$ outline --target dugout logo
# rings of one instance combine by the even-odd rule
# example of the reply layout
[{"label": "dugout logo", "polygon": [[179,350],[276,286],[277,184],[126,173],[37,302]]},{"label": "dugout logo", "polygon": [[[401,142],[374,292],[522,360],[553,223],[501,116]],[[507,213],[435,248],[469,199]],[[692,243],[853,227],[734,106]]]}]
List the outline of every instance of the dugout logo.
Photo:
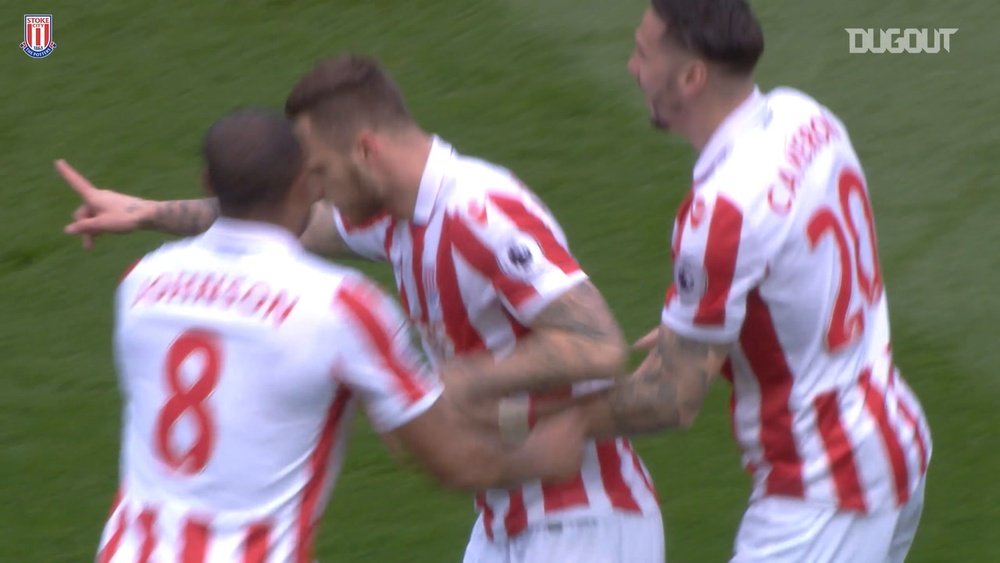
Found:
[{"label": "dugout logo", "polygon": [[849,53],[854,54],[861,54],[868,53],[881,54],[885,53],[896,54],[906,53],[913,54],[921,53],[936,54],[943,50],[950,53],[950,41],[952,36],[958,32],[957,28],[928,29],[912,28],[893,28],[876,30],[871,28],[844,28],[849,36]]},{"label": "dugout logo", "polygon": [[56,44],[53,40],[53,16],[50,14],[26,14],[24,17],[24,39],[20,46],[25,53],[33,58],[43,58],[49,55],[56,48]]}]

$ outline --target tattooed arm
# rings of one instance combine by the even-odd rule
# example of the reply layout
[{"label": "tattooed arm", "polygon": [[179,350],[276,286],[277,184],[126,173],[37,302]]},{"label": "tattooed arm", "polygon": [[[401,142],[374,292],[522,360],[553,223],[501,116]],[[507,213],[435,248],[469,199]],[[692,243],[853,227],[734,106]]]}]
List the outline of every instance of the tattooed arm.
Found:
[{"label": "tattooed arm", "polygon": [[[183,236],[188,236],[204,232],[220,215],[217,199],[212,198],[168,201],[147,200],[111,190],[98,188],[64,161],[57,161],[55,165],[57,170],[83,201],[73,215],[73,222],[64,229],[68,233],[82,236],[85,248],[91,248],[93,236],[108,233],[126,233],[138,230],[153,230]],[[351,254],[335,226],[330,205],[322,201],[314,204],[310,224],[301,239],[307,250],[328,257],[342,256]]]},{"label": "tattooed arm", "polygon": [[625,360],[626,350],[621,331],[600,293],[590,281],[586,280],[576,285],[543,309],[531,324],[531,333],[518,340],[511,354],[496,360],[491,354],[485,353],[456,358],[444,366],[443,379],[462,400],[477,401],[498,398],[518,391],[539,391],[567,385],[577,381],[600,378],[610,378],[621,372]]},{"label": "tattooed arm", "polygon": [[600,437],[642,433],[677,427],[687,428],[692,425],[700,409],[711,382],[719,373],[727,357],[730,345],[708,344],[686,338],[661,325],[658,330],[655,344],[645,360],[635,372],[619,381],[607,392],[593,398],[582,405],[586,412],[591,436]]}]

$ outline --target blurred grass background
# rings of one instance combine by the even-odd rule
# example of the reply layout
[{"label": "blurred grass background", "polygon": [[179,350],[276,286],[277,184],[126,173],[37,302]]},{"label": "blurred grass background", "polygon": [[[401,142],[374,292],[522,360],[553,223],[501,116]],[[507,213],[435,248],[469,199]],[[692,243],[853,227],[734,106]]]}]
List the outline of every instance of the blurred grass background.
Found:
[{"label": "blurred grass background", "polygon": [[[51,170],[51,160],[63,156],[97,182],[155,199],[198,195],[199,137],[214,118],[237,105],[280,105],[294,81],[318,59],[347,49],[379,56],[398,78],[419,121],[463,150],[511,167],[544,198],[565,227],[578,258],[605,293],[629,336],[638,337],[657,321],[664,286],[669,279],[668,234],[675,207],[686,190],[694,157],[686,145],[650,130],[642,100],[624,66],[645,0],[514,0],[471,2],[456,0],[248,0],[241,2],[1,2],[7,48],[0,55],[0,175],[0,562],[91,561],[116,484],[119,408],[110,352],[111,295],[121,269],[164,239],[152,234],[103,239],[90,255],[60,231],[77,201]],[[995,287],[1000,278],[1000,198],[996,191],[1000,137],[1000,48],[995,35],[1000,5],[985,1],[794,2],[753,2],[766,31],[767,48],[758,79],[764,89],[783,84],[806,90],[846,121],[869,177],[891,307],[897,363],[925,403],[935,442],[924,517],[910,561],[1000,561],[1000,487],[998,299]],[[318,539],[317,554],[324,561],[459,561],[473,518],[471,499],[434,490],[423,478],[395,469],[370,429],[360,423]],[[725,561],[749,491],[726,420],[728,389],[718,384],[693,431],[639,439],[639,449],[654,474],[665,512],[669,559],[674,562]],[[849,55],[846,27],[956,27],[951,53],[932,55]],[[19,52],[23,13],[54,13],[56,51],[36,61]],[[363,266],[385,283],[391,279],[387,269]]]}]

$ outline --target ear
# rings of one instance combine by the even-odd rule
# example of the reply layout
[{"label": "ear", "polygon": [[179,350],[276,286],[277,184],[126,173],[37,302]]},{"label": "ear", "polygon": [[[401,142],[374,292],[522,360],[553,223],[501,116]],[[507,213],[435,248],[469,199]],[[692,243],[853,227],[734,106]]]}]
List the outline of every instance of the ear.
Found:
[{"label": "ear", "polygon": [[356,139],[356,147],[362,160],[369,161],[377,156],[381,149],[379,136],[372,130],[367,128],[363,128],[358,131]]},{"label": "ear", "polygon": [[701,91],[707,82],[708,78],[708,67],[705,61],[699,58],[692,58],[688,65],[686,70],[683,75],[683,89],[690,93],[695,93]]}]

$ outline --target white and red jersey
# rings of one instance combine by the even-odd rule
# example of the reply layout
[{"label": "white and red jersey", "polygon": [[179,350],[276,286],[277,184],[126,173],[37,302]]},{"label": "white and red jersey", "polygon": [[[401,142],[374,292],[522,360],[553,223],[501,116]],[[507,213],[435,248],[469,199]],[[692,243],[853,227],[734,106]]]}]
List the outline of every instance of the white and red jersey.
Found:
[{"label": "white and red jersey", "polygon": [[[436,137],[419,188],[413,220],[403,221],[382,214],[361,225],[351,225],[338,212],[334,218],[344,240],[357,254],[392,264],[402,306],[421,333],[425,351],[436,365],[455,355],[488,350],[500,358],[512,350],[518,338],[528,334],[531,321],[546,305],[587,277],[569,251],[563,231],[542,203],[506,169],[456,153],[450,146]],[[626,438],[588,443],[582,473],[565,484],[530,483],[516,490],[488,490],[476,496],[482,522],[491,538],[514,537],[528,526],[550,517],[617,511],[648,513],[659,510],[648,473]],[[562,396],[586,391],[594,385],[578,385],[573,391],[566,389]],[[534,396],[534,402],[554,397]]]},{"label": "white and red jersey", "polygon": [[204,235],[166,245],[141,259],[122,281],[116,296],[115,354],[124,404],[119,496],[103,532],[98,562],[174,561],[197,562],[309,562],[314,525],[323,511],[341,463],[356,397],[360,399],[375,427],[382,432],[397,428],[426,411],[441,394],[441,386],[421,369],[418,356],[408,344],[404,318],[393,302],[360,274],[311,258],[290,233],[275,226],[220,219]]},{"label": "white and red jersey", "polygon": [[869,512],[903,504],[919,484],[931,455],[930,434],[920,403],[893,365],[886,298],[879,263],[872,211],[861,166],[842,123],[830,111],[800,92],[782,88],[765,95],[756,90],[718,129],[701,154],[695,168],[694,187],[677,214],[673,235],[674,279],[666,297],[661,321],[674,332],[698,341],[733,344],[723,373],[733,384],[732,413],[735,436],[742,449],[744,463],[754,478],[754,496],[779,495],[831,503],[845,510]]}]

